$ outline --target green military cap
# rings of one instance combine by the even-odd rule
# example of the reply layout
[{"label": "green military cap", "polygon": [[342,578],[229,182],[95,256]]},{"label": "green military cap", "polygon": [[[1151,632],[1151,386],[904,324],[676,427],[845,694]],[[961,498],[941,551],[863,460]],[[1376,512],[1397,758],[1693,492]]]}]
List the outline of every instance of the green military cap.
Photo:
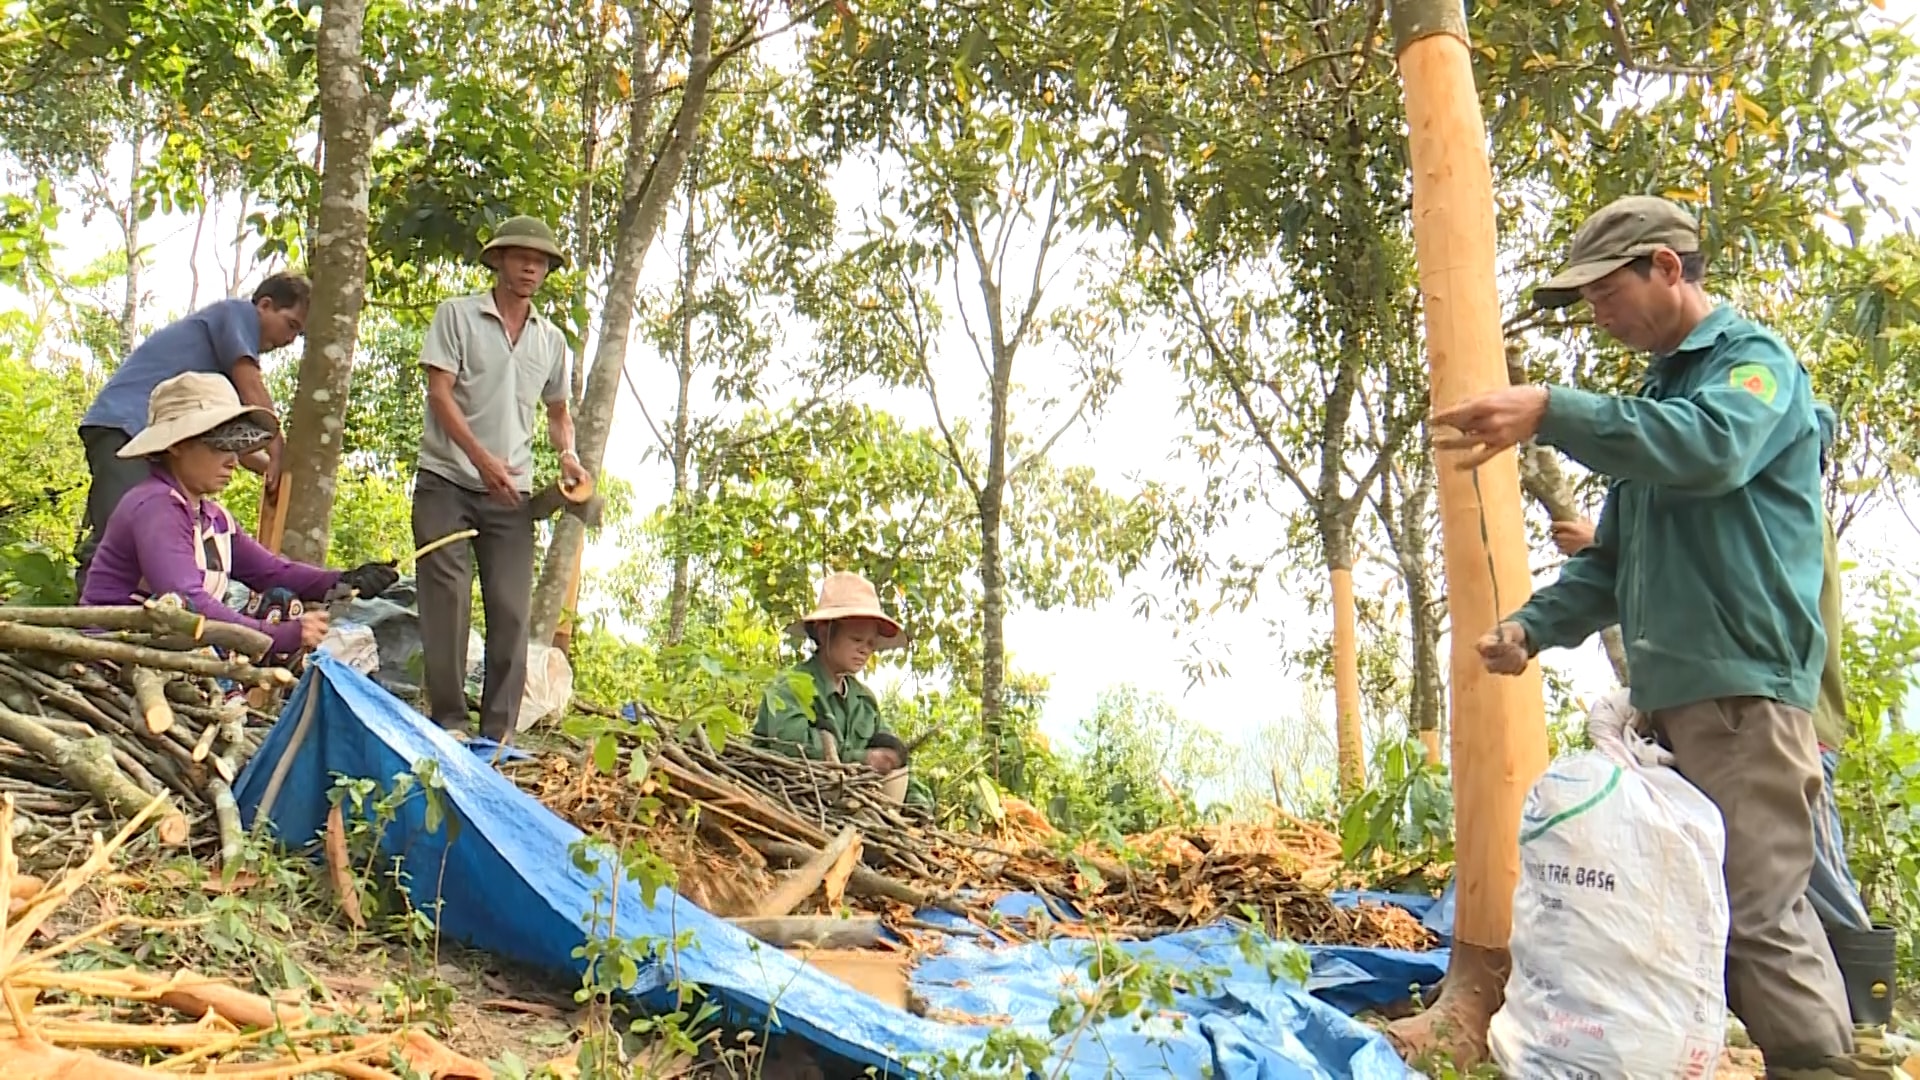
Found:
[{"label": "green military cap", "polygon": [[1575,233],[1567,262],[1553,278],[1533,290],[1534,305],[1543,308],[1563,308],[1580,301],[1580,290],[1638,258],[1665,248],[1682,255],[1699,251],[1699,228],[1693,216],[1674,202],[1654,196],[1629,196],[1612,202],[1588,218]]},{"label": "green military cap", "polygon": [[496,261],[489,253],[506,248],[522,248],[537,251],[548,256],[552,267],[558,268],[566,266],[566,258],[556,241],[553,231],[547,223],[533,216],[521,215],[503,221],[482,249],[480,260],[489,267],[496,267]]}]

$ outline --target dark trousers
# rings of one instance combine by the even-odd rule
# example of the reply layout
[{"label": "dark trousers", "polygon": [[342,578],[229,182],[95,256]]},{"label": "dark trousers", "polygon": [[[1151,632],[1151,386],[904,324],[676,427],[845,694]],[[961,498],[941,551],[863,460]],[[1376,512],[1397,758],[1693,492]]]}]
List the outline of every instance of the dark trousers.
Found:
[{"label": "dark trousers", "polygon": [[478,530],[470,542],[457,542],[425,555],[416,568],[417,598],[425,665],[425,680],[430,717],[447,729],[465,731],[469,725],[464,685],[471,617],[472,559],[477,559],[485,621],[485,658],[480,727],[483,736],[505,744],[515,731],[527,677],[527,655],[534,553],[532,510],[524,497],[518,507],[509,508],[431,472],[419,472],[413,496],[412,523],[416,546],[423,546],[457,531]]},{"label": "dark trousers", "polygon": [[86,571],[113,512],[129,490],[149,477],[152,470],[145,459],[120,459],[116,453],[130,442],[130,436],[121,429],[97,426],[83,426],[79,430],[90,474],[90,483],[74,555],[76,563],[76,598],[84,591]]}]

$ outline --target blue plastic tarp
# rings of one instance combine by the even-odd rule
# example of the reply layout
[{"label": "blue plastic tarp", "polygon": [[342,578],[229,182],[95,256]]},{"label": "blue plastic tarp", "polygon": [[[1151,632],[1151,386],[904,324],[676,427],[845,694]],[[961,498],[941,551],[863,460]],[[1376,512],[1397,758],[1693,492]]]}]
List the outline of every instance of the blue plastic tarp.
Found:
[{"label": "blue plastic tarp", "polygon": [[[616,882],[612,866],[582,869],[571,854],[582,835],[440,729],[371,681],[329,657],[319,655],[235,788],[247,825],[309,702],[313,719],[270,814],[283,841],[303,845],[322,831],[336,775],[386,782],[433,760],[447,821],[429,830],[426,800],[416,794],[400,807],[382,840],[387,851],[402,856],[415,906],[438,913],[443,934],[505,958],[572,981],[585,970],[574,952],[611,922],[620,937],[669,943],[666,961],[643,964],[629,992],[644,1006],[668,1002],[673,975],[702,989],[738,1025],[796,1035],[835,1055],[894,1076],[925,1056],[969,1052],[991,1028],[1012,1024],[1054,1045],[1070,1076],[1197,1076],[1205,1066],[1222,1079],[1391,1080],[1411,1075],[1382,1038],[1341,1011],[1405,998],[1411,986],[1431,984],[1444,970],[1445,956],[1356,949],[1311,949],[1313,977],[1306,989],[1275,981],[1241,955],[1238,930],[1218,926],[1127,945],[1127,949],[1194,969],[1219,969],[1222,978],[1180,993],[1173,1009],[1142,1026],[1130,1018],[1095,1025],[1071,1044],[1048,1035],[1047,1021],[1073,972],[1085,979],[1085,941],[1062,940],[998,949],[954,937],[943,954],[921,960],[912,979],[934,1014],[961,1021],[942,1024],[851,992],[846,984],[753,939],[665,889],[647,907],[630,881]],[[1001,901],[1007,911],[1035,898]]]},{"label": "blue plastic tarp", "polygon": [[[1125,952],[1179,968],[1194,988],[1176,997],[1177,1012],[1141,1024],[1131,1019],[1103,1024],[1063,1049],[1073,1077],[1137,1076],[1214,1077],[1404,1077],[1409,1072],[1385,1041],[1324,1000],[1275,981],[1243,956],[1238,928],[1215,926],[1126,945]],[[955,1015],[1044,1034],[1063,994],[1090,988],[1089,963],[1094,944],[1075,937],[1008,948],[983,947],[965,939],[918,963],[911,979],[917,993],[943,1015]],[[1313,950],[1314,983],[1339,993],[1356,971],[1328,950]]]}]

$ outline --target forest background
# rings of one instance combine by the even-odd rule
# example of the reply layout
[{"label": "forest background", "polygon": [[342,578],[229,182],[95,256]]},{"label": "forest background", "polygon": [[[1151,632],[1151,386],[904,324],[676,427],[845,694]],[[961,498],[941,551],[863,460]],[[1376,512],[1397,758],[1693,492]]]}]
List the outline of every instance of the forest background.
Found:
[{"label": "forest background", "polygon": [[[997,791],[1030,797],[1065,829],[1129,833],[1181,818],[1286,809],[1341,817],[1348,846],[1445,860],[1452,826],[1445,757],[1447,635],[1400,98],[1379,2],[948,4],[721,0],[153,3],[11,0],[0,36],[0,413],[0,588],[16,602],[71,600],[69,552],[86,480],[76,421],[111,368],[149,331],[288,266],[312,274],[317,294],[305,341],[268,362],[290,431],[289,554],[343,565],[411,550],[407,497],[423,407],[417,348],[435,302],[485,285],[474,255],[491,226],[518,212],[553,221],[573,259],[537,302],[570,336],[582,453],[613,497],[609,521],[590,537],[566,522],[544,533],[536,635],[569,648],[579,696],[606,703],[643,700],[685,723],[739,733],[767,676],[798,654],[778,636],[831,568],[866,573],[917,636],[871,675],[897,727],[935,733],[919,757],[952,817],[992,814]],[[1879,909],[1912,915],[1920,869],[1920,742],[1900,719],[1920,623],[1910,604],[1920,432],[1920,255],[1907,133],[1920,115],[1911,2],[1509,3],[1472,4],[1478,82],[1492,137],[1510,367],[1517,377],[1627,390],[1640,364],[1571,318],[1533,314],[1524,297],[1589,209],[1631,191],[1667,194],[1702,216],[1716,290],[1781,330],[1843,420],[1828,500],[1848,562],[1849,674],[1859,735],[1843,774],[1854,861]],[[1524,455],[1538,583],[1554,575],[1548,510],[1595,512],[1598,485],[1547,451]],[[1557,748],[1575,743],[1580,705],[1615,682],[1599,640],[1544,659]],[[248,480],[227,501],[251,521],[259,488]]]}]

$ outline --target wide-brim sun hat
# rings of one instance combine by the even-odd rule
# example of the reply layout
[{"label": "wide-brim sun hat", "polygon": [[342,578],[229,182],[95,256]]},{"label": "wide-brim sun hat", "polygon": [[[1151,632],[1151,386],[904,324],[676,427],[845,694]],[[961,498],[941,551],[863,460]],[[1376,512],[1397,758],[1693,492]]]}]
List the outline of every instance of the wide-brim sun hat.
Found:
[{"label": "wide-brim sun hat", "polygon": [[119,458],[134,459],[158,454],[184,441],[205,435],[234,420],[245,419],[263,429],[270,437],[279,433],[279,422],[271,410],[241,403],[232,383],[222,375],[190,372],[162,381],[150,395],[147,426],[116,453]]},{"label": "wide-brim sun hat", "polygon": [[875,587],[857,573],[840,572],[829,575],[824,582],[814,609],[793,622],[786,629],[787,634],[797,642],[807,639],[807,627],[811,624],[831,622],[851,618],[868,618],[880,623],[881,634],[874,644],[875,651],[887,651],[907,645],[908,637],[901,625],[881,608]]},{"label": "wide-brim sun hat", "polygon": [[497,268],[497,259],[492,253],[509,248],[521,248],[535,251],[547,256],[552,269],[564,268],[567,264],[566,256],[559,246],[551,227],[545,222],[533,216],[522,215],[507,219],[497,229],[480,251],[480,261],[491,268]]}]

